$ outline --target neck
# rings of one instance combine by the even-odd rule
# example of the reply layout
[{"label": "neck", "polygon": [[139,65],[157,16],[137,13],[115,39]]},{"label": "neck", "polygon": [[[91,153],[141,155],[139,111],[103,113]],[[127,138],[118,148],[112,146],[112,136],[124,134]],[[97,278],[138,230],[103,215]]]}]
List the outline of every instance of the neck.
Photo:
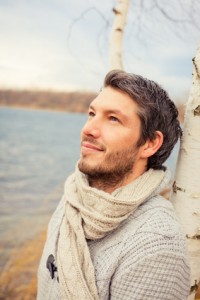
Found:
[{"label": "neck", "polygon": [[102,190],[107,193],[111,194],[112,192],[118,188],[122,187],[129,184],[129,183],[133,181],[140,176],[146,171],[146,167],[145,169],[137,170],[133,170],[129,173],[126,174],[123,178],[118,176],[116,175],[118,174],[101,174],[101,176],[88,176],[89,185],[97,189]]},{"label": "neck", "polygon": [[118,183],[110,181],[112,180],[107,181],[101,180],[103,179],[88,178],[89,184],[90,186],[103,191],[110,194],[115,190],[118,188],[124,186],[123,181],[118,182]]}]

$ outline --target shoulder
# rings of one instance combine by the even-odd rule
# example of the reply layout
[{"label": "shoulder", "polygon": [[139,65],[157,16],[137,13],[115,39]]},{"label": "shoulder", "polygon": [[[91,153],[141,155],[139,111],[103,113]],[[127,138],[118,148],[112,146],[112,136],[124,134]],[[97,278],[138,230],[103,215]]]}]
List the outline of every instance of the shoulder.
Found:
[{"label": "shoulder", "polygon": [[186,240],[181,227],[178,221],[172,205],[169,201],[160,196],[156,196],[149,200],[143,204],[121,224],[118,228],[111,232],[104,238],[100,240],[91,242],[90,247],[92,255],[96,256],[108,253],[110,258],[111,252],[119,260],[124,257],[131,256],[135,261],[149,255],[165,251],[171,254],[187,256]]},{"label": "shoulder", "polygon": [[127,224],[130,223],[130,228],[134,223],[134,226],[138,224],[138,228],[137,232],[141,232],[141,233],[146,231],[150,233],[153,233],[170,237],[175,236],[180,233],[182,234],[182,229],[172,204],[169,200],[164,199],[162,196],[159,195],[154,197],[145,203],[140,206],[136,212],[131,215],[127,221]]},{"label": "shoulder", "polygon": [[[141,205],[137,210],[137,211],[131,214],[124,225],[127,225],[130,230],[133,226],[137,226],[137,232],[142,232],[146,231],[151,232],[157,234],[170,236],[175,235],[180,232],[182,232],[182,230],[171,202],[159,195],[152,198],[146,202]],[[131,229],[130,232],[131,235]]]},{"label": "shoulder", "polygon": [[129,250],[137,256],[137,253],[141,258],[144,256],[153,254],[161,252],[166,252],[172,255],[182,255],[187,256],[186,241],[182,228],[178,220],[172,205],[169,201],[160,196],[157,196],[140,206],[136,212],[132,215],[131,215],[127,221],[127,224],[124,224],[124,229],[126,233],[124,236],[123,245],[123,253],[125,250],[126,254]]}]

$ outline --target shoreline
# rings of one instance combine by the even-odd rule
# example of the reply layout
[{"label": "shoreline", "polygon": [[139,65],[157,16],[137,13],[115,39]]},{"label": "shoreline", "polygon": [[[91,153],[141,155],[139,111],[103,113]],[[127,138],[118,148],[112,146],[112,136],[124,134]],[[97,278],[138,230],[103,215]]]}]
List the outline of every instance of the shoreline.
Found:
[{"label": "shoreline", "polygon": [[39,111],[45,111],[49,112],[62,113],[66,114],[71,113],[84,114],[87,112],[83,112],[72,110],[74,111],[59,109],[61,108],[43,108],[38,106],[37,108],[37,106],[15,105],[1,105],[0,103],[0,109],[3,108],[20,109],[26,110]]},{"label": "shoreline", "polygon": [[70,92],[43,91],[21,90],[0,90],[0,107],[4,106],[5,107],[13,107],[37,110],[55,111],[62,112],[75,112],[82,113],[86,112],[91,101],[95,98],[97,94],[93,92],[82,92],[78,91]]}]

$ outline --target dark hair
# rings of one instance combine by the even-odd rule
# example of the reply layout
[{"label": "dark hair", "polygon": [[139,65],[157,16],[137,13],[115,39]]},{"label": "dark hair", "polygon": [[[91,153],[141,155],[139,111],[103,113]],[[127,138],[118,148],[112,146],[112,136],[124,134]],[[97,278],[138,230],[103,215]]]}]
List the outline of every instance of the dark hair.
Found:
[{"label": "dark hair", "polygon": [[148,139],[152,141],[155,137],[155,134],[157,130],[161,131],[163,135],[163,144],[154,155],[148,158],[148,162],[147,169],[151,168],[156,169],[161,169],[165,170],[163,164],[169,156],[174,146],[182,134],[182,132],[178,118],[178,111],[175,105],[168,95],[166,91],[161,88],[156,82],[146,79],[141,76],[117,70],[112,70],[105,76],[104,87],[109,86],[116,88],[126,93],[138,104],[139,108],[138,115],[141,121],[141,135],[137,145],[139,146],[143,145]]}]

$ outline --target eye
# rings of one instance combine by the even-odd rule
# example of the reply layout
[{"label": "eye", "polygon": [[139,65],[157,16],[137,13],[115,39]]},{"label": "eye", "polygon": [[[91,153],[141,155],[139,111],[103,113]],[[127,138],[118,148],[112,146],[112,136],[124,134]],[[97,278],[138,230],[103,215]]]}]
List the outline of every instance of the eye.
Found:
[{"label": "eye", "polygon": [[120,121],[117,117],[113,116],[110,116],[109,119],[113,122],[120,122]]},{"label": "eye", "polygon": [[95,115],[96,114],[92,111],[89,111],[88,114],[89,117],[94,117]]}]

